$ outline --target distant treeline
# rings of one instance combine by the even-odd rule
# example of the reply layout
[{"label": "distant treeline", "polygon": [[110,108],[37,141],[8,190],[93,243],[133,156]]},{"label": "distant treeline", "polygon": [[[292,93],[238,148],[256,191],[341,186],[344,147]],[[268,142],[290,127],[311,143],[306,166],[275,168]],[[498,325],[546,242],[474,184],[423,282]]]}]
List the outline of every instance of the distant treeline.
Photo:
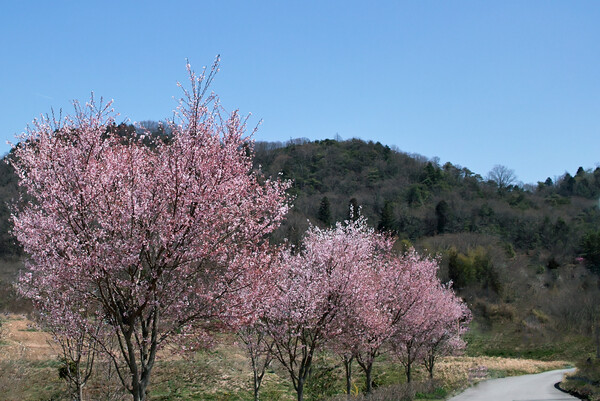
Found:
[{"label": "distant treeline", "polygon": [[597,199],[600,195],[600,167],[590,171],[580,167],[574,176],[567,173],[554,182],[549,178],[535,186],[519,186],[510,181],[504,183],[494,174],[483,176],[468,169],[448,162],[442,165],[436,160],[430,160],[422,156],[408,154],[381,144],[354,139],[343,141],[327,140],[310,142],[305,140],[291,141],[286,144],[256,143],[256,165],[266,176],[273,176],[280,172],[295,183],[290,193],[295,197],[293,210],[279,235],[297,242],[309,219],[314,224],[328,225],[335,221],[347,218],[350,204],[360,205],[372,225],[414,242],[426,237],[456,233],[479,233],[495,236],[517,250],[528,251],[542,249],[550,252],[553,259],[567,262],[582,255],[592,267],[597,268],[593,247],[586,245],[597,232],[600,221]]}]

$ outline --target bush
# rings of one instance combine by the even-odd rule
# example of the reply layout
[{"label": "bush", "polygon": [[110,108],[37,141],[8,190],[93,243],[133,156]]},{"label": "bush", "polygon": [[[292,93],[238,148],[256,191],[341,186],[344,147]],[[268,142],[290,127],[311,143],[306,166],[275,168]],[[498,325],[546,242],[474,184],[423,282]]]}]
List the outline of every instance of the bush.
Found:
[{"label": "bush", "polygon": [[479,246],[473,249],[469,249],[466,254],[457,251],[454,247],[449,250],[448,257],[448,270],[450,279],[454,282],[455,286],[460,289],[475,284],[479,284],[484,288],[489,289],[500,295],[503,289],[503,284],[494,265],[491,257],[489,251]]},{"label": "bush", "polygon": [[322,363],[317,363],[311,367],[310,377],[307,381],[305,387],[305,391],[309,399],[314,400],[325,400],[337,393],[340,387],[339,378],[341,373],[336,371],[336,367]]}]

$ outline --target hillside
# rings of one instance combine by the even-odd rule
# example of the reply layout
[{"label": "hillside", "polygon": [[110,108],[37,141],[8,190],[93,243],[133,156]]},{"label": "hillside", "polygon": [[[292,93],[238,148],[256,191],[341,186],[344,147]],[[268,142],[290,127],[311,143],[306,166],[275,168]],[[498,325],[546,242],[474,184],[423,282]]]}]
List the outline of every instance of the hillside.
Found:
[{"label": "hillside", "polygon": [[[593,350],[591,338],[600,293],[597,272],[600,267],[600,214],[597,201],[600,191],[600,169],[592,170],[579,169],[575,175],[566,174],[556,182],[549,179],[534,186],[525,188],[500,180],[488,180],[464,167],[405,153],[381,144],[354,139],[346,141],[325,140],[321,141],[294,140],[287,143],[256,143],[255,164],[267,176],[274,176],[281,172],[284,178],[295,181],[289,193],[294,197],[294,206],[285,223],[274,235],[273,241],[289,240],[297,244],[310,223],[323,226],[348,218],[349,204],[359,207],[372,225],[397,235],[399,249],[411,246],[439,257],[442,267],[440,274],[444,281],[452,280],[456,289],[468,302],[476,317],[470,335],[471,344],[469,352],[475,354],[570,358]],[[5,262],[0,267],[0,309],[15,312],[28,311],[27,304],[16,298],[11,285],[20,267],[20,252],[9,232],[9,202],[17,197],[16,179],[9,165],[1,163],[0,171],[0,255]]]}]

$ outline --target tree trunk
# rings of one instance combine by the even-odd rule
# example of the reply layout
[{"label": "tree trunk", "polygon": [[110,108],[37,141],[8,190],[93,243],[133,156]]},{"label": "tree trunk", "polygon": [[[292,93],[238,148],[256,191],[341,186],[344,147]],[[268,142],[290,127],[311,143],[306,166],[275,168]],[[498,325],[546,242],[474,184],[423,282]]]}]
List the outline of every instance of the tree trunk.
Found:
[{"label": "tree trunk", "polygon": [[359,365],[365,373],[366,383],[366,393],[369,394],[371,393],[373,388],[372,383],[372,370],[374,359],[376,355],[376,352],[371,352],[367,359],[363,360],[360,355],[361,354],[357,355],[357,361]]},{"label": "tree trunk", "polygon": [[303,401],[303,395],[304,379],[300,378],[299,377],[297,388],[297,401]]},{"label": "tree trunk", "polygon": [[145,391],[145,387],[142,383],[142,382],[137,375],[132,375],[132,391],[131,391],[134,401],[145,401],[146,396]]},{"label": "tree trunk", "polygon": [[143,371],[140,377],[142,378],[134,376],[132,382],[132,394],[135,401],[145,401],[147,397],[147,390],[149,383],[150,376],[153,364],[149,364],[143,368]]},{"label": "tree trunk", "polygon": [[145,390],[140,387],[142,386],[136,386],[136,387],[132,393],[134,401],[145,401],[146,397]]},{"label": "tree trunk", "polygon": [[596,359],[600,359],[600,324],[598,323],[596,323],[595,332],[596,352]]},{"label": "tree trunk", "polygon": [[372,368],[373,364],[371,363],[370,362],[365,370],[366,380],[366,390],[367,394],[370,394],[371,393],[373,389],[372,382]]},{"label": "tree trunk", "polygon": [[407,379],[407,383],[411,383],[411,370],[413,359],[412,352],[412,343],[407,341],[406,346],[406,356],[405,371]]},{"label": "tree trunk", "polygon": [[345,355],[343,359],[345,369],[346,377],[346,394],[349,395],[351,394],[351,385],[352,369],[352,365],[353,357],[347,358]]},{"label": "tree trunk", "polygon": [[435,357],[435,353],[432,351],[427,357],[425,365],[429,373],[429,378],[432,379],[434,378],[434,373]]},{"label": "tree trunk", "polygon": [[76,360],[76,382],[77,400],[79,401],[83,401],[83,387],[81,375],[80,364],[80,360]]},{"label": "tree trunk", "polygon": [[253,354],[251,357],[252,368],[253,370],[253,377],[254,397],[254,401],[259,401],[260,379],[257,370],[256,359]]}]

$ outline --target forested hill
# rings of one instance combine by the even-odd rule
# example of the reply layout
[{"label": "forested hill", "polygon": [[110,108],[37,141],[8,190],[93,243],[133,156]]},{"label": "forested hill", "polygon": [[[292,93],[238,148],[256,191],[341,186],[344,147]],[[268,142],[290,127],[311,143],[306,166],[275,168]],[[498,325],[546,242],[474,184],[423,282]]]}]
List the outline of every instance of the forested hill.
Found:
[{"label": "forested hill", "polygon": [[519,251],[536,251],[559,263],[571,263],[576,257],[585,256],[593,267],[599,267],[592,247],[585,247],[585,242],[600,226],[598,199],[600,195],[600,167],[590,171],[580,167],[574,177],[567,173],[555,183],[549,178],[536,186],[518,187],[509,168],[494,171],[491,179],[449,162],[442,164],[418,155],[410,155],[381,144],[354,139],[345,141],[325,140],[312,142],[301,140],[291,141],[285,145],[274,143],[256,143],[256,164],[266,176],[274,176],[279,172],[294,182],[291,192],[295,197],[294,207],[282,235],[295,239],[303,232],[307,219],[316,224],[327,225],[347,218],[350,202],[362,206],[362,212],[375,227],[395,232],[400,238],[413,242],[442,234],[484,234],[495,237],[507,247]]}]

